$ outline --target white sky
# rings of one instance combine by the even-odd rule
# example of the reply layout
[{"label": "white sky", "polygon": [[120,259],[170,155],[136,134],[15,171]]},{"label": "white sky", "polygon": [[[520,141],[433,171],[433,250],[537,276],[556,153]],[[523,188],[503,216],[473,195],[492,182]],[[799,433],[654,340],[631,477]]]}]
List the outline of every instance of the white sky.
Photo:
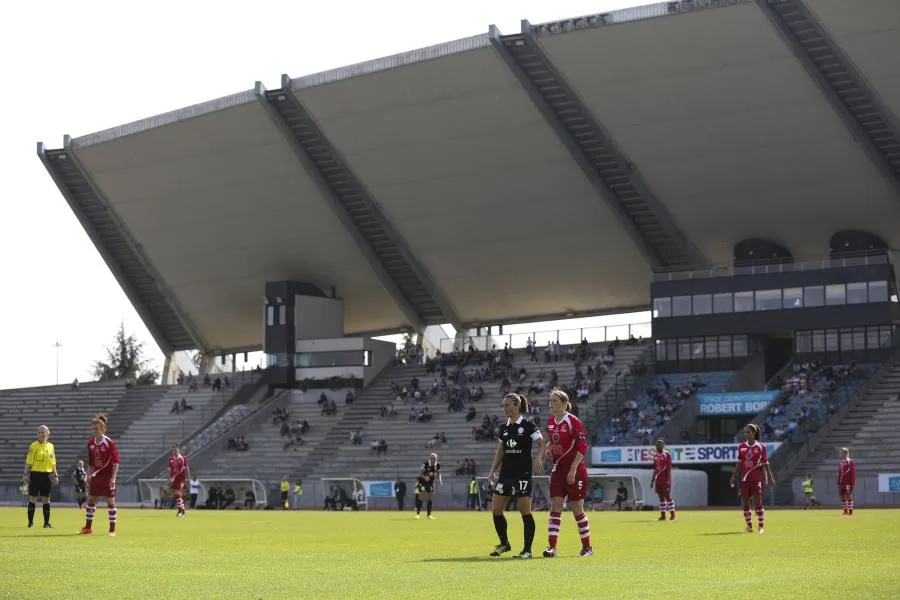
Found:
[{"label": "white sky", "polygon": [[[37,158],[34,145],[41,140],[51,148],[61,147],[63,133],[75,137],[251,88],[257,79],[270,89],[279,87],[282,72],[295,77],[486,32],[493,23],[504,33],[517,33],[522,17],[538,23],[649,3],[641,0],[493,0],[460,0],[452,4],[401,0],[386,2],[333,2],[277,1],[262,3],[209,1],[132,3],[102,0],[9,2],[0,25],[0,176],[4,198],[0,221],[0,388],[53,384],[56,378],[56,341],[64,344],[59,352],[59,381],[87,380],[91,362],[99,357],[120,323],[146,343],[148,354],[161,366],[160,351]],[[649,320],[645,312],[637,320]]]}]

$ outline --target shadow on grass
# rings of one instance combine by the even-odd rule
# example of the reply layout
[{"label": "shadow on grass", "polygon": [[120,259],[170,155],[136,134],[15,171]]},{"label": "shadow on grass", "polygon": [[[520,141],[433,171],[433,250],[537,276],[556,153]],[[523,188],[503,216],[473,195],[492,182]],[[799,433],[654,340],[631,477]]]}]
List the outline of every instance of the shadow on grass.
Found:
[{"label": "shadow on grass", "polygon": [[[510,557],[471,556],[464,557],[454,557],[432,558],[422,559],[417,562],[432,563],[459,563],[502,562],[519,564],[534,560],[542,560],[538,557],[531,559],[517,559]],[[559,557],[552,560],[563,560],[576,558],[580,558],[577,556]]]},{"label": "shadow on grass", "polygon": [[45,539],[51,537],[76,537],[76,533],[39,533],[36,532],[32,533],[22,533],[12,534],[0,533],[0,539],[13,538],[25,538],[38,540],[41,539]]},{"label": "shadow on grass", "polygon": [[747,535],[746,532],[736,531],[729,531],[725,532],[717,532],[705,533],[699,534],[702,536],[715,536],[738,535]]}]

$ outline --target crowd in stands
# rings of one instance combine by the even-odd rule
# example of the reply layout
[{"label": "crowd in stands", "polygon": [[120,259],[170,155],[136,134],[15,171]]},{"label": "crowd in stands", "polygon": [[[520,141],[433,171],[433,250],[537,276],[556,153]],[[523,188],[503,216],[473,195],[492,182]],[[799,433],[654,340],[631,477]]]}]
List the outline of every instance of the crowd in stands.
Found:
[{"label": "crowd in stands", "polygon": [[764,441],[794,440],[810,427],[817,428],[835,413],[843,402],[864,384],[874,369],[868,365],[859,366],[855,363],[844,365],[823,365],[816,361],[807,361],[794,364],[790,373],[777,380],[777,388],[783,391],[782,399],[771,407],[761,426]]},{"label": "crowd in stands", "polygon": [[599,433],[598,439],[611,445],[650,445],[654,436],[683,405],[688,400],[708,386],[710,379],[720,382],[717,386],[716,392],[732,377],[732,373],[711,373],[703,375],[678,375],[660,376],[654,379],[648,387],[634,398],[625,402],[609,416],[606,428]]},{"label": "crowd in stands", "polygon": [[226,451],[233,451],[244,452],[249,450],[249,445],[245,440],[244,436],[239,436],[236,438],[229,438],[227,442]]},{"label": "crowd in stands", "polygon": [[306,419],[295,419],[291,422],[289,411],[285,408],[277,408],[273,413],[272,425],[276,425],[280,424],[280,436],[288,438],[283,447],[284,451],[295,446],[302,446],[304,443],[302,436],[310,431],[311,426]]},{"label": "crowd in stands", "polygon": [[[224,388],[228,388],[232,386],[232,382],[227,375],[223,377],[218,376],[213,380],[209,374],[206,374],[202,381],[203,387],[210,388],[214,391],[219,391]],[[178,385],[183,385],[188,384],[190,392],[197,391],[199,387],[193,374],[189,372],[186,376],[184,373],[179,373],[177,380]]]},{"label": "crowd in stands", "polygon": [[[539,363],[536,367],[529,364],[514,365],[515,353],[507,344],[501,349],[495,346],[489,351],[479,351],[470,337],[467,349],[446,353],[438,352],[432,357],[424,357],[417,347],[410,347],[399,361],[404,364],[414,361],[426,367],[426,373],[434,376],[431,383],[423,385],[417,377],[412,377],[408,383],[390,382],[391,392],[395,402],[381,406],[382,417],[396,415],[395,405],[408,405],[408,423],[428,423],[433,415],[430,405],[434,401],[446,404],[448,413],[465,412],[465,418],[468,423],[477,419],[478,411],[475,404],[485,397],[484,383],[499,383],[501,395],[513,392],[529,396],[528,413],[531,420],[537,420],[543,408],[542,397],[552,389],[560,389],[566,392],[572,400],[572,413],[578,416],[579,404],[585,402],[591,394],[601,391],[601,381],[615,362],[619,340],[609,344],[602,355],[598,355],[586,339],[579,344],[567,348],[553,341],[541,350],[530,337],[526,344],[525,353],[531,363]],[[472,441],[494,442],[497,438],[500,421],[498,414],[486,414],[478,427],[471,427]],[[553,364],[561,361],[574,361],[575,370],[571,381],[563,382]],[[435,435],[425,444],[428,449],[439,449],[447,440],[441,435]],[[641,341],[632,336],[627,343],[635,345]]]},{"label": "crowd in stands", "polygon": [[185,398],[183,398],[179,401],[175,400],[169,414],[173,414],[178,415],[183,413],[189,410],[193,410],[193,407],[189,405]]},{"label": "crowd in stands", "polygon": [[466,458],[461,461],[457,461],[457,464],[454,472],[457,475],[468,475],[475,476],[477,471],[477,466],[476,461],[472,458]]}]

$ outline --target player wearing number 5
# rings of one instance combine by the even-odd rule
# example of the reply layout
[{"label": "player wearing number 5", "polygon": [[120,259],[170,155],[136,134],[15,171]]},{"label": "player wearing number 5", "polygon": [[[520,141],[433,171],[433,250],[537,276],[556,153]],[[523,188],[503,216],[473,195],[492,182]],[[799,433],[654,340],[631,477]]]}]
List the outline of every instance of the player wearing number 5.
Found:
[{"label": "player wearing number 5", "polygon": [[557,556],[557,543],[564,503],[567,499],[577,524],[582,544],[581,557],[592,556],[589,521],[584,511],[584,501],[588,487],[588,475],[584,457],[588,449],[584,426],[580,420],[569,412],[571,405],[568,395],[563,390],[553,390],[549,397],[549,409],[550,415],[547,426],[550,440],[547,451],[554,462],[550,477],[551,508],[548,525],[548,547],[543,553],[544,557],[551,558]]},{"label": "player wearing number 5", "polygon": [[[538,474],[543,474],[543,466],[541,456],[544,450],[544,440],[537,425],[521,416],[527,409],[527,399],[519,394],[507,394],[503,399],[501,405],[508,421],[500,427],[498,445],[488,478],[493,485],[492,507],[493,521],[500,542],[491,553],[491,556],[499,556],[512,550],[507,534],[507,522],[504,514],[504,510],[511,496],[517,498],[517,505],[522,517],[524,528],[524,548],[515,558],[532,558],[532,547],[536,526],[531,510],[532,506],[532,470]],[[532,460],[532,445],[536,442],[538,446],[538,451]],[[499,477],[493,481],[499,467]]]},{"label": "player wearing number 5", "polygon": [[32,528],[37,498],[41,497],[43,505],[44,528],[51,528],[50,519],[50,505],[51,485],[59,482],[56,464],[55,447],[49,440],[50,433],[48,426],[42,425],[37,430],[38,440],[31,443],[27,456],[24,474],[24,479],[28,487],[28,528]]}]

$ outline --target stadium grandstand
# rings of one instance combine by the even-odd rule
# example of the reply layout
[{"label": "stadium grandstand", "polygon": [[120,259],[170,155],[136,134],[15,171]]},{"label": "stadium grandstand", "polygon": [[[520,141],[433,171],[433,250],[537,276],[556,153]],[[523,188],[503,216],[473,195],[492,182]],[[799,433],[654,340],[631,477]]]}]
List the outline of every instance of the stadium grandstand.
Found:
[{"label": "stadium grandstand", "polygon": [[[857,505],[890,505],[900,499],[900,454],[894,433],[900,422],[900,314],[894,265],[900,234],[900,45],[897,3],[886,0],[680,0],[536,25],[523,20],[520,32],[485,34],[300,78],[283,76],[278,90],[262,86],[51,146],[38,145],[39,158],[167,357],[164,385],[133,388],[104,384],[0,391],[0,477],[13,497],[22,454],[21,431],[49,412],[61,462],[71,461],[75,425],[97,410],[109,411],[124,455],[122,500],[139,501],[138,481],[160,477],[167,444],[183,443],[200,480],[258,479],[273,498],[282,476],[305,482],[305,508],[320,508],[330,480],[367,482],[368,506],[379,506],[374,482],[413,481],[429,451],[440,454],[445,480],[436,495],[438,505],[463,507],[470,477],[485,475],[494,450],[502,393],[515,390],[533,399],[528,418],[546,419],[548,389],[567,389],[592,438],[590,464],[602,477],[648,470],[656,437],[665,437],[677,469],[704,471],[709,485],[704,504],[734,505],[727,474],[744,424],[758,422],[771,453],[778,503],[799,503],[801,474],[816,471],[823,502],[835,504],[837,446],[851,446],[858,461]],[[530,324],[650,310],[651,322],[593,327]],[[224,383],[216,371],[236,355],[263,350],[267,368]],[[178,352],[197,349],[204,357],[198,377],[170,385]],[[410,336],[401,348],[374,338],[398,332]],[[168,414],[183,397],[195,410]]]}]

